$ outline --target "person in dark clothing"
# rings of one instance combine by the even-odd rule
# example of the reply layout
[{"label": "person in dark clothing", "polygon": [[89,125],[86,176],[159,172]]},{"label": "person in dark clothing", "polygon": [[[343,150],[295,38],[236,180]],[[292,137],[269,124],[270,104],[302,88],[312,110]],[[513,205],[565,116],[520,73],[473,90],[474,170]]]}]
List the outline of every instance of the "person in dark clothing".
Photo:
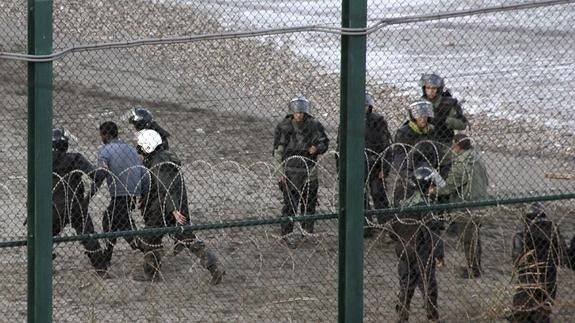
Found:
[{"label": "person in dark clothing", "polygon": [[[378,209],[389,208],[389,203],[384,182],[390,171],[391,165],[392,152],[390,148],[392,139],[387,122],[383,116],[373,111],[374,107],[374,101],[372,96],[366,92],[364,105],[365,113],[365,180],[364,206],[365,210],[371,209],[369,198],[370,194],[373,204],[373,208]],[[368,223],[365,223],[364,236],[368,237],[374,234],[373,228],[368,227]],[[382,216],[376,218],[379,224],[385,224]],[[368,220],[374,222],[372,217],[367,216]]]},{"label": "person in dark clothing", "polygon": [[[137,198],[143,195],[144,191],[148,189],[149,179],[135,148],[118,138],[118,127],[114,122],[108,121],[101,124],[99,128],[100,137],[104,145],[98,151],[98,168],[94,174],[94,183],[91,194],[95,194],[102,183],[106,179],[110,197],[110,201],[102,219],[102,228],[104,232],[119,231],[127,231],[135,229],[135,225],[130,213],[135,207]],[[105,255],[108,266],[111,261],[114,247],[117,242],[117,238],[111,238],[106,241]],[[133,249],[138,249],[138,240],[133,237],[124,237]]]},{"label": "person in dark clothing", "polygon": [[394,175],[391,184],[394,205],[398,205],[400,201],[407,198],[407,191],[408,181],[414,169],[421,166],[430,166],[437,169],[443,168],[443,149],[440,143],[433,141],[433,136],[434,126],[428,122],[434,116],[431,104],[426,101],[416,101],[409,106],[408,111],[408,120],[396,131],[393,148],[393,159],[392,170]]},{"label": "person in dark clothing", "polygon": [[[144,221],[147,228],[153,228],[186,225],[190,223],[190,214],[188,205],[187,192],[183,176],[180,169],[181,162],[176,155],[163,147],[160,135],[155,130],[145,129],[138,132],[137,136],[138,150],[144,158],[144,164],[150,175],[150,188],[146,194],[148,195],[144,200],[146,204],[141,205]],[[218,284],[222,281],[225,271],[214,253],[192,232],[174,234],[176,243],[183,245],[199,258],[203,267],[210,271],[212,284]],[[143,236],[140,248],[145,254],[143,271],[134,275],[134,280],[141,281],[157,281],[162,280],[160,276],[163,234]]]},{"label": "person in dark clothing", "polygon": [[[437,301],[438,295],[438,288],[435,274],[436,268],[444,266],[444,253],[443,242],[439,236],[435,218],[432,213],[425,211],[420,211],[397,215],[391,221],[392,232],[391,236],[395,243],[395,251],[399,259],[398,268],[400,283],[400,289],[396,310],[399,316],[399,322],[408,322],[410,305],[416,286],[420,289],[424,299],[428,320],[436,322],[439,318]],[[429,188],[439,178],[439,174],[434,170],[428,167],[420,167],[414,170],[411,185],[408,191],[408,198],[401,202],[401,207],[428,206],[432,202],[427,195]]]},{"label": "person in dark clothing", "polygon": [[451,143],[454,135],[454,130],[465,130],[468,124],[467,120],[463,113],[461,105],[458,100],[453,97],[449,91],[445,89],[444,79],[436,74],[423,74],[419,82],[422,89],[422,99],[428,101],[432,104],[434,116],[429,122],[434,125],[434,131],[433,135],[435,140],[444,144],[448,147]]},{"label": "person in dark clothing", "polygon": [[571,269],[575,270],[575,234],[571,239],[569,248],[567,252],[567,258],[569,266]]},{"label": "person in dark clothing", "polygon": [[[92,219],[88,211],[89,200],[85,195],[84,183],[82,177],[91,173],[94,171],[94,167],[82,154],[78,153],[68,152],[69,142],[69,136],[62,128],[57,128],[52,130],[52,146],[53,166],[52,180],[53,202],[52,206],[53,218],[52,228],[54,236],[58,236],[66,225],[71,224],[78,235],[95,233]],[[109,278],[107,271],[107,264],[102,250],[98,241],[94,239],[87,239],[81,241],[90,262],[95,269],[97,274],[103,278]]]},{"label": "person in dark clothing", "polygon": [[547,217],[542,203],[538,202],[532,204],[529,210],[524,217],[521,231],[514,235],[512,254],[518,282],[513,300],[513,307],[512,312],[508,317],[509,322],[550,322],[550,317],[557,290],[557,266],[562,265],[564,261],[565,243],[554,223]]},{"label": "person in dark clothing", "polygon": [[169,148],[168,138],[170,137],[170,133],[159,125],[153,118],[152,113],[148,110],[142,107],[136,107],[131,110],[129,115],[128,120],[134,127],[136,131],[147,129],[155,130],[161,136],[162,140],[162,145],[165,150],[168,150]]},{"label": "person in dark clothing", "polygon": [[[279,186],[283,193],[283,201],[282,216],[287,217],[294,216],[300,209],[302,214],[314,214],[317,206],[317,195],[319,187],[317,163],[318,156],[326,152],[328,148],[329,141],[322,124],[311,115],[311,103],[304,97],[296,97],[289,102],[287,116],[276,126],[274,136],[273,155],[275,163],[276,175],[279,182]],[[281,232],[285,239],[293,230],[293,222],[281,224]],[[314,221],[304,221],[301,226],[306,232],[313,233],[314,229]]]}]

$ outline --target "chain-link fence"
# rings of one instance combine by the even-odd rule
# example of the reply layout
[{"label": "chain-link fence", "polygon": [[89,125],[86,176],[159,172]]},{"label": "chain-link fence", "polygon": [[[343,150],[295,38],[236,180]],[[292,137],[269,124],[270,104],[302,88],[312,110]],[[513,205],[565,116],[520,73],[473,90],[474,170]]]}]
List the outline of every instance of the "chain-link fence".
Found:
[{"label": "chain-link fence", "polygon": [[[575,274],[569,267],[570,238],[575,234],[573,195],[575,191],[575,119],[570,104],[574,101],[575,7],[574,1],[369,1],[366,30],[341,29],[342,3],[330,1],[184,1],[120,0],[111,2],[53,1],[54,54],[44,60],[53,62],[53,127],[63,131],[53,133],[53,232],[62,238],[53,247],[53,320],[58,321],[337,321],[338,315],[338,137],[340,98],[341,35],[366,34],[366,68],[366,172],[365,188],[371,209],[403,208],[437,200],[449,206],[429,214],[385,212],[367,216],[364,244],[363,316],[366,322],[388,322],[409,317],[414,322],[439,317],[446,322],[503,321],[514,314],[550,315],[554,321],[569,322],[575,314]],[[26,238],[28,85],[27,61],[38,61],[40,56],[27,56],[27,2],[22,0],[0,2],[0,59],[2,194],[0,209],[3,216],[0,283],[2,320],[14,322],[27,320]],[[185,224],[203,225],[194,234],[175,229],[166,234],[154,229]],[[142,231],[85,237],[77,241],[75,235],[146,229]],[[317,214],[316,221],[291,222],[296,214]],[[528,205],[537,199],[546,200],[544,212]],[[469,200],[489,201],[464,207],[453,204]],[[432,103],[411,104],[424,99]]]}]

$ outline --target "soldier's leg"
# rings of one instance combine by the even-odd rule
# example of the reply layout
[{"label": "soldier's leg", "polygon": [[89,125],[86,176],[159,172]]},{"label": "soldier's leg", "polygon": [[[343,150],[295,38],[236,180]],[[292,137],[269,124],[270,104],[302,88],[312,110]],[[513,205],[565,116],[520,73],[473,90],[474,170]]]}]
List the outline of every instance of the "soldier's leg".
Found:
[{"label": "soldier's leg", "polygon": [[[291,217],[295,215],[298,205],[300,197],[299,193],[288,181],[282,190],[283,196],[283,204],[281,217]],[[293,231],[293,221],[288,223],[281,223],[281,235],[287,235]]]},{"label": "soldier's leg", "polygon": [[406,257],[400,257],[398,265],[398,270],[400,287],[400,291],[398,297],[398,302],[396,306],[396,311],[399,316],[399,322],[408,322],[409,318],[410,304],[414,293],[418,278],[416,264],[413,262],[408,261]]},{"label": "soldier's leg", "polygon": [[435,260],[433,256],[429,256],[427,259],[428,261],[424,263],[420,263],[419,270],[420,276],[421,278],[418,282],[419,288],[424,298],[425,302],[425,306],[428,320],[435,321],[439,318],[437,302],[438,296],[438,289],[436,277],[436,270]]},{"label": "soldier's leg", "polygon": [[462,235],[463,245],[468,269],[472,275],[476,277],[481,274],[481,265],[480,261],[481,253],[480,228],[480,224],[479,219],[472,216],[468,216]]},{"label": "soldier's leg", "polygon": [[213,251],[209,248],[206,245],[202,240],[198,239],[196,235],[192,232],[188,233],[174,235],[174,237],[177,241],[177,243],[186,247],[196,256],[200,259],[201,265],[209,271],[212,276],[211,284],[216,285],[220,283],[225,273],[223,266]]},{"label": "soldier's leg", "polygon": [[[300,203],[301,209],[302,214],[310,215],[315,214],[318,199],[318,195],[319,183],[317,179],[310,179],[304,186],[302,194],[302,203]],[[310,233],[314,232],[314,221],[302,221],[302,228],[306,231]]]},{"label": "soldier's leg", "polygon": [[[389,203],[385,189],[384,181],[377,176],[371,176],[374,177],[370,181],[370,191],[373,202],[375,209],[385,209],[389,207]],[[376,217],[379,224],[384,224],[388,221],[385,220],[390,218],[382,215],[379,215]]]},{"label": "soldier's leg", "polygon": [[139,281],[162,281],[161,272],[161,260],[163,252],[162,243],[162,235],[155,235],[151,236],[143,236],[140,250],[144,253],[143,271],[134,273],[133,279]]}]

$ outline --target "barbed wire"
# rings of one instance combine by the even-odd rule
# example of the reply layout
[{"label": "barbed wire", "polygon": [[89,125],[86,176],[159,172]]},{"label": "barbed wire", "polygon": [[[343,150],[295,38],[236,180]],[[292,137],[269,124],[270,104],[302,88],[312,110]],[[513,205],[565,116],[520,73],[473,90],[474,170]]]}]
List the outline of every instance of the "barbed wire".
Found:
[{"label": "barbed wire", "polygon": [[0,52],[0,59],[16,60],[30,62],[51,62],[73,53],[108,49],[184,43],[242,38],[311,32],[323,33],[344,36],[365,36],[375,32],[387,26],[446,19],[451,18],[503,12],[517,10],[522,10],[566,4],[575,3],[575,0],[548,0],[546,1],[509,5],[478,9],[455,11],[439,14],[419,15],[404,17],[379,19],[374,25],[366,28],[333,27],[325,25],[314,25],[280,28],[267,29],[251,31],[213,33],[208,34],[159,38],[149,38],[116,42],[87,44],[70,47],[47,55],[36,55],[4,52]]}]

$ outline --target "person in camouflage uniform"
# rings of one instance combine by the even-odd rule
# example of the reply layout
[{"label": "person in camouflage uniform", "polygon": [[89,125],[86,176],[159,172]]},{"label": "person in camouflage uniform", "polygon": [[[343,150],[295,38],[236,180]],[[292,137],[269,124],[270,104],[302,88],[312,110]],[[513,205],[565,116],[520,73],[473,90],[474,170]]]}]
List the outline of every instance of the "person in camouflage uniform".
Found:
[{"label": "person in camouflage uniform", "polygon": [[[190,223],[189,211],[186,186],[180,168],[181,162],[175,154],[163,148],[160,135],[154,130],[145,129],[138,132],[137,137],[138,151],[144,158],[144,166],[149,170],[150,180],[150,188],[146,193],[145,204],[141,206],[145,224],[147,228],[153,228],[185,225]],[[211,284],[220,284],[225,271],[214,253],[192,232],[174,234],[176,242],[186,247],[201,260],[202,266],[212,274]],[[143,272],[135,274],[133,278],[138,281],[156,281],[161,280],[160,274],[162,251],[162,241],[163,235],[147,235],[142,238],[141,249],[145,254]]]},{"label": "person in camouflage uniform", "polygon": [[[316,165],[318,157],[327,151],[329,145],[329,141],[322,124],[311,115],[311,103],[304,97],[299,96],[291,100],[288,105],[288,114],[275,128],[274,136],[273,153],[279,186],[283,194],[283,201],[282,216],[287,217],[294,216],[300,209],[302,214],[314,214],[316,210],[318,189],[319,189],[318,172]],[[281,224],[281,232],[284,237],[293,231],[293,222]],[[314,233],[314,221],[303,221],[302,228],[309,233]]]},{"label": "person in camouflage uniform", "polygon": [[[486,168],[478,151],[474,150],[470,138],[464,134],[456,134],[453,138],[451,152],[451,167],[445,186],[432,189],[431,195],[446,196],[450,203],[479,200],[487,197],[488,179]],[[481,245],[480,234],[481,218],[470,214],[465,214],[464,216],[455,220],[455,227],[463,244],[467,266],[461,269],[461,277],[466,278],[481,277]]]},{"label": "person in camouflage uniform", "polygon": [[430,74],[423,74],[419,82],[422,92],[422,99],[428,101],[432,104],[434,116],[429,122],[434,125],[434,139],[439,142],[445,144],[447,148],[450,145],[454,135],[454,130],[465,130],[468,125],[468,121],[464,115],[461,105],[451,94],[450,91],[445,89],[444,79],[435,73]]}]

